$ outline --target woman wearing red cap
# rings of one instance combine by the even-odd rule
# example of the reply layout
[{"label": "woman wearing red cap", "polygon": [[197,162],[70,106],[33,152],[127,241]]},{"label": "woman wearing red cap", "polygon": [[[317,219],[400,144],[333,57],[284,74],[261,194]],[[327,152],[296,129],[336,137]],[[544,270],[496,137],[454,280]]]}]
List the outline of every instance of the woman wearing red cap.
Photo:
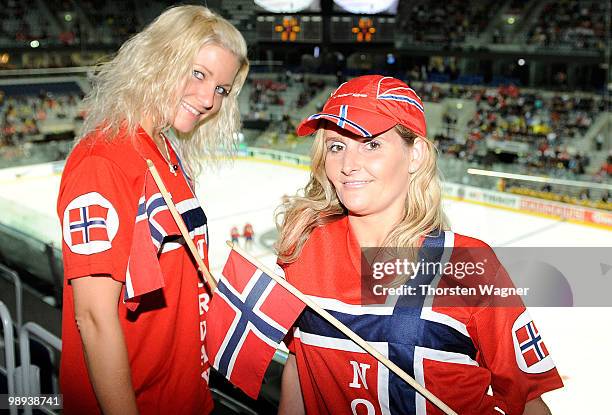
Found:
[{"label": "woman wearing red cap", "polygon": [[[489,247],[484,242],[451,232],[441,207],[441,189],[436,162],[436,149],[427,137],[423,104],[414,91],[398,79],[379,76],[363,76],[342,84],[331,96],[321,112],[304,120],[297,129],[299,135],[315,134],[312,152],[311,177],[303,196],[297,196],[284,203],[278,245],[279,261],[289,282],[308,295],[458,413],[467,414],[504,413],[511,414],[546,414],[550,412],[540,397],[545,392],[562,387],[561,380],[532,319],[518,297],[511,306],[497,307],[496,298],[478,296],[476,305],[459,296],[455,303],[441,303],[439,296],[427,292],[428,287],[438,289],[449,283],[446,274],[421,272],[406,276],[395,270],[391,284],[381,285],[374,296],[368,291],[374,274],[363,273],[362,258],[366,257],[369,270],[376,270],[377,250],[373,255],[363,247],[405,248],[415,248],[420,261],[426,251],[433,254],[438,263],[457,264],[467,248],[480,250],[477,259],[485,257],[485,271],[494,273],[498,282],[507,282],[505,273]],[[307,309],[297,321],[289,345],[291,353],[284,370],[280,407],[280,414],[429,414],[441,412],[397,376],[326,322]],[[419,289],[399,296],[378,296],[382,288],[408,286],[410,281],[420,281]],[[460,277],[455,271],[448,279],[456,284]]]}]

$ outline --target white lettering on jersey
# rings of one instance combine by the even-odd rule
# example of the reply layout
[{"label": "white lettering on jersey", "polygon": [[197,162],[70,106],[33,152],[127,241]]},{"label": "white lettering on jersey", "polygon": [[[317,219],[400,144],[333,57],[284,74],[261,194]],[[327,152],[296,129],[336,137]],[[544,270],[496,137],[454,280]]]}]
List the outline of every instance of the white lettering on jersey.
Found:
[{"label": "white lettering on jersey", "polygon": [[[204,343],[207,330],[206,324],[206,320],[200,320],[199,329],[200,327],[200,339],[202,343],[201,348],[201,365],[203,369],[201,373],[202,379],[208,384],[209,380],[210,368],[208,357],[205,345]],[[198,296],[199,310],[199,314],[202,318],[209,308],[210,297],[208,293],[200,293]],[[200,290],[204,288],[204,284],[198,281],[198,289]]]},{"label": "white lettering on jersey", "polygon": [[351,403],[351,410],[353,415],[357,415],[357,406],[361,404],[362,405],[364,405],[367,411],[367,415],[373,415],[376,413],[375,410],[374,405],[370,402],[364,399],[354,399]]},{"label": "white lettering on jersey", "polygon": [[210,366],[205,344],[204,343],[206,331],[206,322],[201,320],[200,325],[200,338],[202,342],[201,347],[201,354],[200,365],[204,368],[201,373],[202,379],[204,379],[208,385],[209,380]]},{"label": "white lettering on jersey", "polygon": [[203,371],[201,375],[203,380],[204,379],[207,384],[209,383],[209,380],[210,368],[209,368],[204,371]]},{"label": "white lettering on jersey", "polygon": [[208,312],[209,307],[208,305],[210,301],[210,297],[208,293],[202,293],[198,295],[199,301],[199,315],[203,315],[206,312]]},{"label": "white lettering on jersey", "polygon": [[206,321],[200,321],[200,340],[203,341],[205,340],[206,332],[207,328],[206,327]]},{"label": "white lettering on jersey", "polygon": [[[350,361],[350,363],[353,367],[353,381],[349,385],[349,387],[354,388],[361,388],[361,384],[362,383],[364,388],[368,389],[366,378],[366,371],[370,368],[370,364],[360,363],[354,361]],[[360,379],[361,383],[359,383]]]},{"label": "white lettering on jersey", "polygon": [[203,344],[201,347],[201,357],[202,365],[206,362],[208,362],[208,357],[205,345]]},{"label": "white lettering on jersey", "polygon": [[198,253],[200,256],[200,258],[204,259],[205,257],[205,240],[203,239],[199,239],[197,242],[197,249]]}]

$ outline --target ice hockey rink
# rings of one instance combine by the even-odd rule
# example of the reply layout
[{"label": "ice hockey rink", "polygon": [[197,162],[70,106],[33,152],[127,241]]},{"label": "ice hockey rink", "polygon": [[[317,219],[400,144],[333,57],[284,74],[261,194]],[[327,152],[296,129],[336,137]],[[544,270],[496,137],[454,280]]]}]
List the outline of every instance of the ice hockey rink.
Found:
[{"label": "ice hockey rink", "polygon": [[[255,243],[251,252],[269,266],[276,262],[270,247],[275,237],[273,214],[283,195],[291,195],[306,184],[308,177],[306,170],[267,161],[239,159],[203,173],[196,193],[208,217],[210,240],[210,261],[213,274],[220,271],[228,252],[225,242],[229,238],[230,228],[236,225],[240,231],[246,222],[252,223],[255,233]],[[612,308],[577,307],[571,308],[553,308],[533,307],[530,311],[565,383],[564,389],[548,393],[544,397],[554,414],[609,413],[609,381],[606,376],[612,372],[612,363],[606,353],[612,349]],[[612,232],[603,229],[483,206],[461,201],[445,200],[444,205],[454,231],[476,237],[495,247],[612,247]],[[9,215],[36,213],[41,216],[37,223],[32,223],[45,237],[59,244],[60,237],[55,208],[60,176],[56,174],[49,176],[26,175],[16,179],[0,179],[0,197],[11,202],[3,205],[2,221],[10,221]],[[612,278],[611,270],[606,278]]]}]

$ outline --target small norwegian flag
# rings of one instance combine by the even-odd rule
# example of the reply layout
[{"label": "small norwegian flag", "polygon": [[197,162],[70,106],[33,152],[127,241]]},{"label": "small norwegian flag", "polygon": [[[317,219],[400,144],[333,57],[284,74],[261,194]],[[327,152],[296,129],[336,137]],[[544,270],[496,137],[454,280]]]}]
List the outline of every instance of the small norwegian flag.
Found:
[{"label": "small norwegian flag", "polygon": [[70,234],[72,245],[86,244],[93,241],[109,241],[107,222],[108,209],[99,205],[92,205],[68,210]]},{"label": "small norwegian flag", "polygon": [[304,308],[304,303],[238,253],[232,250],[223,271],[223,275],[212,298],[207,318],[206,350],[213,367],[252,398],[257,398],[266,369],[272,359],[277,347]]},{"label": "small norwegian flag", "polygon": [[515,334],[523,357],[527,366],[529,367],[541,361],[549,355],[548,351],[533,321],[530,321],[528,324],[516,330]]},{"label": "small norwegian flag", "polygon": [[[151,173],[147,170],[143,190],[139,202],[126,274],[126,289],[124,295],[124,301],[130,310],[136,310],[141,296],[164,287],[164,278],[158,257],[164,252],[171,249],[165,245],[169,236],[181,236],[180,231]],[[196,247],[206,245],[206,217],[197,200],[193,198],[177,203],[176,207],[182,218]],[[180,247],[181,243],[174,243]]]}]

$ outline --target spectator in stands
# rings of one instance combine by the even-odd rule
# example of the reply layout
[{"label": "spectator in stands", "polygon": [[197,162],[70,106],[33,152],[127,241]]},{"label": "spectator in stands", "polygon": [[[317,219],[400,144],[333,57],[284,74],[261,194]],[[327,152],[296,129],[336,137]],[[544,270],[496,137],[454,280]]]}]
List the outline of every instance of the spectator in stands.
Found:
[{"label": "spectator in stands", "polygon": [[596,147],[596,151],[601,151],[603,148],[604,141],[604,137],[603,132],[599,132],[596,137],[595,140]]},{"label": "spectator in stands", "polygon": [[[83,134],[66,162],[59,193],[58,214],[63,226],[63,249],[65,274],[62,335],[63,345],[60,380],[66,414],[129,414],[210,413],[213,405],[207,383],[210,365],[202,351],[207,293],[184,241],[175,238],[159,240],[160,246],[153,247],[147,221],[141,222],[149,236],[139,237],[139,225],[135,224],[141,197],[154,195],[159,192],[147,168],[147,159],[152,161],[173,198],[202,254],[206,260],[206,218],[193,192],[203,156],[232,145],[239,128],[237,97],[248,72],[245,41],[240,33],[227,21],[201,6],[179,6],[167,10],[141,32],[123,44],[115,58],[103,65],[95,77],[92,90],[83,102],[89,113],[84,123]],[[156,282],[146,278],[155,275]]]},{"label": "spectator in stands", "polygon": [[449,0],[433,5],[415,2],[399,2],[398,15],[403,16],[399,21],[399,29],[414,37],[413,41],[426,43],[449,44],[456,42],[463,42],[467,34],[475,34],[480,33],[487,27],[496,8],[484,2],[457,0]]},{"label": "spectator in stands", "polygon": [[[478,260],[494,267],[479,274],[478,278],[505,278],[490,247],[483,242],[450,232],[441,204],[441,187],[436,165],[436,152],[426,133],[425,116],[420,98],[404,83],[394,78],[371,75],[352,79],[338,88],[330,97],[321,112],[303,120],[296,132],[301,135],[316,133],[313,145],[310,180],[302,195],[290,199],[283,207],[278,245],[279,261],[288,281],[335,313],[337,318],[369,341],[388,346],[388,358],[406,368],[420,368],[421,382],[459,414],[492,414],[497,406],[504,413],[538,415],[550,414],[540,395],[563,385],[549,355],[536,374],[522,370],[528,364],[516,345],[516,328],[532,322],[518,297],[512,306],[500,306],[496,299],[488,297],[476,307],[443,307],[440,296],[432,299],[439,305],[435,328],[423,322],[429,319],[419,309],[423,297],[400,290],[404,295],[368,295],[368,271],[362,272],[368,261],[386,265],[401,261],[397,256],[398,248],[416,248],[413,256],[431,263],[442,260],[442,247],[450,247],[452,251],[445,266],[465,258],[475,262],[474,253],[458,254],[463,250],[478,247]],[[307,309],[297,321],[295,335],[287,342],[291,352],[283,372],[279,414],[356,413],[359,406],[363,413],[382,413],[385,406],[399,413],[417,413],[416,392],[408,384],[392,381],[382,364],[353,347],[338,330]],[[426,285],[431,281],[436,287],[457,285],[451,270],[439,284],[428,272],[406,275],[396,271],[381,287],[405,288],[412,279]],[[434,355],[454,351],[453,358],[424,363],[417,350],[425,347]],[[423,412],[438,412],[428,403],[423,402]],[[456,379],[471,379],[458,388]],[[346,379],[354,379],[349,388]]]},{"label": "spectator in stands", "polygon": [[612,177],[612,154],[610,154],[602,165],[600,169],[599,173],[603,178]]},{"label": "spectator in stands", "polygon": [[606,45],[605,14],[606,10],[601,6],[602,2],[581,3],[577,0],[569,1],[548,1],[542,10],[537,23],[531,30],[529,36],[529,42],[541,46],[564,45],[579,49],[587,48],[604,49]]},{"label": "spectator in stands", "polygon": [[581,190],[579,194],[579,199],[582,200],[589,200],[590,198],[590,190],[587,188],[585,188]]}]

